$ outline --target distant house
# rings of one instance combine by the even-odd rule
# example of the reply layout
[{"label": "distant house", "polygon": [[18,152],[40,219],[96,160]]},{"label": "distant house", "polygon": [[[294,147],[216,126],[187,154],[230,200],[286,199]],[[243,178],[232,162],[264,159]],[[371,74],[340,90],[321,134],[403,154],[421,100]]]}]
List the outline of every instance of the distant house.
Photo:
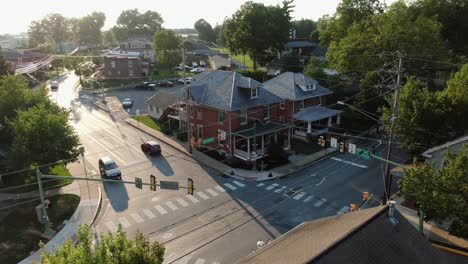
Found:
[{"label": "distant house", "polygon": [[5,57],[7,61],[11,62],[14,68],[17,69],[29,66],[36,62],[40,61],[48,56],[48,54],[40,53],[33,52],[29,51],[13,49],[1,49],[2,53],[4,57]]},{"label": "distant house", "polygon": [[232,68],[231,67],[231,61],[228,54],[215,54],[217,55],[213,55],[209,56],[209,61],[212,69],[217,70],[224,69],[224,70]]},{"label": "distant house", "polygon": [[130,38],[126,41],[120,42],[120,50],[124,51],[133,52],[139,52],[141,55],[143,60],[145,60],[151,62],[155,62],[155,54],[153,48],[153,44],[151,38],[147,37],[139,37],[135,38]]},{"label": "distant house", "polygon": [[389,210],[389,206],[380,206],[329,217],[322,218],[308,222],[304,222],[252,254],[237,262],[237,264],[262,264],[277,263],[300,264],[304,263],[315,264],[325,264],[348,263],[354,264],[385,263],[389,264],[398,263],[419,264],[436,263],[440,264],[461,263],[458,256],[449,255],[434,247],[397,211],[393,209]]},{"label": "distant house", "polygon": [[166,117],[167,114],[171,114],[167,110],[169,107],[177,103],[180,98],[182,97],[183,91],[181,92],[171,93],[165,90],[161,90],[147,100],[145,103],[147,106],[147,113],[152,117],[159,120]]},{"label": "distant house", "polygon": [[103,75],[105,78],[112,79],[122,79],[137,78],[141,78],[147,75],[148,69],[147,67],[148,63],[142,62],[139,52],[134,52],[118,50],[114,50],[103,54],[103,63],[104,61]]},{"label": "distant house", "polygon": [[426,158],[426,162],[430,164],[434,165],[434,168],[439,169],[443,167],[445,158],[444,154],[448,151],[452,153],[456,153],[460,151],[465,146],[463,145],[468,144],[468,135],[463,136],[452,141],[447,142],[439,146],[437,146],[426,151],[422,153],[422,156]]}]

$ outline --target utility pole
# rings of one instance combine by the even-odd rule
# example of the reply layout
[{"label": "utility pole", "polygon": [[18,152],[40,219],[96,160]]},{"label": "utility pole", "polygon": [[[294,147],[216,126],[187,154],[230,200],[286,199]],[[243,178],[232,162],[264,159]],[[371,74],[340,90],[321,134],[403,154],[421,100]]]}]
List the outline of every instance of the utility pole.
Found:
[{"label": "utility pole", "polygon": [[256,160],[258,155],[257,154],[256,134],[256,122],[254,119],[253,129],[254,133],[253,144],[253,170],[256,171],[257,171]]},{"label": "utility pole", "polygon": [[191,115],[191,111],[190,94],[187,85],[186,77],[185,70],[186,72],[185,63],[185,51],[182,47],[182,68],[183,72],[184,88],[186,100],[187,114],[187,121],[186,119],[187,125],[187,136],[189,148],[189,153],[192,153],[191,136],[192,138],[191,125],[190,121]]},{"label": "utility pole", "polygon": [[53,231],[51,228],[50,222],[49,219],[45,205],[45,196],[42,185],[42,180],[41,173],[39,169],[40,168],[36,168],[37,181],[38,183],[40,197],[42,214],[42,223],[44,224],[45,228],[44,234],[49,235],[53,233]]},{"label": "utility pole", "polygon": [[397,117],[398,119],[398,110],[399,106],[400,90],[402,74],[402,56],[400,52],[398,52],[398,58],[399,58],[398,62],[397,79],[394,104],[393,107],[393,112],[391,121],[391,125],[388,145],[387,158],[385,174],[385,188],[383,198],[384,196],[384,204],[387,204],[388,197],[391,195],[391,190],[392,178],[390,174],[390,164],[389,160],[391,159],[392,144],[394,139],[394,133]]}]

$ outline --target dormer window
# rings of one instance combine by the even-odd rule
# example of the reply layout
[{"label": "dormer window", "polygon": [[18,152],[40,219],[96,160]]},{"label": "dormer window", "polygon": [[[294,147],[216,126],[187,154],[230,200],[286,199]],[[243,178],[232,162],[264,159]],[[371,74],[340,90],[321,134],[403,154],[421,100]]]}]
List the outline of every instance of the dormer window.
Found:
[{"label": "dormer window", "polygon": [[258,87],[252,87],[251,90],[251,98],[257,98],[258,96]]},{"label": "dormer window", "polygon": [[306,91],[315,90],[316,89],[316,85],[314,84],[309,84],[307,85],[306,86]]}]

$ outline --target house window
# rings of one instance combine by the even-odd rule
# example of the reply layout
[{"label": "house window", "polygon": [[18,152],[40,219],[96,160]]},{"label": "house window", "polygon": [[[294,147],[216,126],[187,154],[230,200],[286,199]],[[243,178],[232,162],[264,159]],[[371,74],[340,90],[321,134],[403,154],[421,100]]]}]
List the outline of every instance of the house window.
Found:
[{"label": "house window", "polygon": [[133,61],[132,60],[128,60],[129,67],[132,67],[133,65]]},{"label": "house window", "polygon": [[114,68],[116,67],[115,61],[111,61],[111,67]]},{"label": "house window", "polygon": [[305,105],[305,101],[304,100],[300,100],[299,103],[299,109],[304,109]]},{"label": "house window", "polygon": [[153,112],[153,107],[154,106],[150,105],[150,112]]},{"label": "house window", "polygon": [[226,142],[226,135],[225,131],[221,130],[218,129],[217,139],[218,141],[218,145],[220,145],[224,146]]},{"label": "house window", "polygon": [[133,70],[131,68],[129,71],[129,75],[130,77],[134,76]]},{"label": "house window", "polygon": [[202,107],[201,106],[197,106],[197,118],[198,120],[202,120]]},{"label": "house window", "polygon": [[217,119],[218,123],[220,123],[224,122],[225,118],[225,112],[223,111],[218,111],[217,114]]},{"label": "house window", "polygon": [[269,120],[270,118],[271,110],[270,106],[267,106],[267,107],[263,109],[263,119],[265,120]]},{"label": "house window", "polygon": [[156,107],[156,111],[159,115],[160,111],[159,107]]},{"label": "house window", "polygon": [[197,126],[198,130],[198,134],[197,132],[198,138],[199,139],[203,139],[203,126],[201,125],[199,125]]},{"label": "house window", "polygon": [[280,109],[283,109],[284,111],[285,107],[285,102],[280,102]]},{"label": "house window", "polygon": [[243,125],[247,124],[248,120],[248,113],[247,109],[241,109],[240,112],[240,124]]},{"label": "house window", "polygon": [[257,98],[258,96],[258,89],[259,88],[255,87],[251,89],[251,98]]},{"label": "house window", "polygon": [[313,85],[311,84],[307,85],[306,86],[306,91],[315,90],[316,89],[316,85],[314,83]]}]

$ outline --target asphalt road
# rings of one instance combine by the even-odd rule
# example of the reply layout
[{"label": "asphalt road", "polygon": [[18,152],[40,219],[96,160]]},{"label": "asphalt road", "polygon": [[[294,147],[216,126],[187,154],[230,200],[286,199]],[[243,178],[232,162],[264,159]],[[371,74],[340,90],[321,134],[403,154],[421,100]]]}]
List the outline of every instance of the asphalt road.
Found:
[{"label": "asphalt road", "polygon": [[[266,242],[279,236],[305,221],[343,213],[347,211],[351,203],[359,204],[362,199],[362,191],[368,191],[376,197],[375,205],[382,194],[384,164],[377,160],[366,160],[351,154],[342,154],[328,158],[291,175],[287,178],[259,183],[225,178],[162,142],[162,156],[150,157],[143,154],[140,149],[141,143],[152,138],[115,117],[93,107],[91,98],[79,98],[79,91],[73,90],[72,83],[76,83],[76,77],[68,76],[63,79],[59,91],[52,93],[61,105],[71,108],[73,115],[72,125],[76,128],[86,152],[85,157],[89,176],[99,178],[97,166],[98,159],[103,156],[111,156],[121,168],[124,180],[134,181],[136,176],[142,178],[144,182],[149,182],[149,175],[154,174],[158,181],[177,181],[182,187],[186,186],[188,177],[194,179],[195,191],[194,196],[188,196],[185,189],[175,190],[158,190],[152,193],[146,185],[142,190],[132,185],[125,185],[121,183],[107,183],[103,185],[104,195],[101,211],[96,223],[98,230],[104,232],[115,232],[119,224],[132,237],[138,230],[149,236],[150,240],[164,242],[166,248],[165,263],[232,263],[257,249],[257,241],[262,240]],[[363,140],[357,147],[369,146],[377,143]],[[376,153],[385,153],[385,144],[378,148]],[[397,153],[396,158],[404,156]]]}]

